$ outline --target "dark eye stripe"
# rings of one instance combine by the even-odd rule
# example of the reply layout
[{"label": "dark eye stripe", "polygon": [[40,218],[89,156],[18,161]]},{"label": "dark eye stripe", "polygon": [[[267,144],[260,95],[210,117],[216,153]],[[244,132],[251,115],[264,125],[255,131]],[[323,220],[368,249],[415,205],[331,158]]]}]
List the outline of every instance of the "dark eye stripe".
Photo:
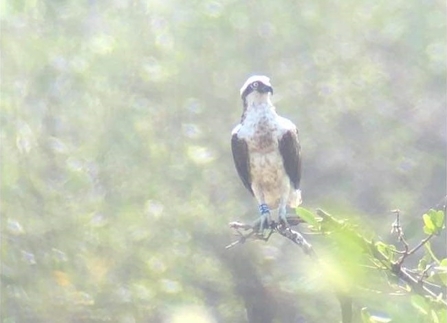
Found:
[{"label": "dark eye stripe", "polygon": [[259,84],[258,82],[253,82],[251,85],[252,88],[257,88]]}]

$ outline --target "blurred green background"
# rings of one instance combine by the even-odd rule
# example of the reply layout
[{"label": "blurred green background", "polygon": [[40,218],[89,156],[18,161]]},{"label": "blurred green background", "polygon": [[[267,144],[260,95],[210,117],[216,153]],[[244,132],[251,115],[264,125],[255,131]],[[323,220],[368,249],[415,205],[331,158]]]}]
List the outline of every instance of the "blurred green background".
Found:
[{"label": "blurred green background", "polygon": [[[249,221],[257,217],[257,204],[241,184],[233,165],[230,147],[230,132],[239,120],[242,108],[238,90],[249,75],[261,73],[270,76],[275,92],[273,99],[279,113],[294,121],[300,130],[304,158],[302,188],[305,208],[323,207],[336,216],[357,218],[391,244],[395,239],[389,233],[393,219],[390,209],[401,208],[408,241],[417,242],[423,235],[420,216],[446,193],[446,20],[444,0],[257,1],[19,0],[1,2],[1,253],[1,312],[3,322],[132,322],[201,323],[230,322],[276,323],[339,322],[339,306],[329,287],[323,285],[313,262],[287,240],[275,235],[268,243],[250,243],[227,251],[223,248],[234,239],[227,223],[236,220]],[[366,294],[356,299],[356,306],[385,312],[397,322],[409,322],[417,313],[406,303],[408,299]],[[324,248],[324,240],[310,237],[316,248]],[[441,241],[434,249],[446,255]]]}]

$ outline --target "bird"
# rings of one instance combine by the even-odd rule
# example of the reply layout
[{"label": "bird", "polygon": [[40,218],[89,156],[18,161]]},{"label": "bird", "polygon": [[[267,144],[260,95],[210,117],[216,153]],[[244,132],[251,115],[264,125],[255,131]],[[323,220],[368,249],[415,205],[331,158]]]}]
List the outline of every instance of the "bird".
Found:
[{"label": "bird", "polygon": [[300,186],[301,174],[301,149],[298,130],[293,122],[277,114],[276,109],[272,103],[273,88],[269,77],[262,75],[255,75],[248,78],[241,88],[240,93],[243,105],[243,110],[240,122],[231,132],[231,143],[232,153],[236,170],[244,186],[256,199],[259,207],[260,217],[254,222],[253,226],[258,232],[262,232],[273,224],[271,214],[272,210],[277,210],[278,218],[278,223],[288,226],[287,217],[287,207],[296,208],[302,203]]}]

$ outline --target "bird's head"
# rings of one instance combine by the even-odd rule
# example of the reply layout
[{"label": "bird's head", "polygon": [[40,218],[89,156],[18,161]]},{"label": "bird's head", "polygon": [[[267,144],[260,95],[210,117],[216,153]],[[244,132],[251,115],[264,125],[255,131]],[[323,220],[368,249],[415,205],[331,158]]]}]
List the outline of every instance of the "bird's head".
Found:
[{"label": "bird's head", "polygon": [[273,89],[270,83],[270,79],[266,76],[255,75],[248,78],[240,90],[240,94],[245,106],[247,102],[248,97],[253,93],[257,94],[258,97],[268,99],[269,93],[273,95]]}]

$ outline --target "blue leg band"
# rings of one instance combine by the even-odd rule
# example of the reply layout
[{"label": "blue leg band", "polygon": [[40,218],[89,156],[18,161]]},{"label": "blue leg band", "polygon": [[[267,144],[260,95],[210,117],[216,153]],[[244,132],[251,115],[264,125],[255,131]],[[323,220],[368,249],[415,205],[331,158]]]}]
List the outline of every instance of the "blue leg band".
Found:
[{"label": "blue leg band", "polygon": [[267,204],[260,204],[259,207],[260,212],[262,215],[267,214],[271,213],[270,212],[269,207],[268,208]]}]

